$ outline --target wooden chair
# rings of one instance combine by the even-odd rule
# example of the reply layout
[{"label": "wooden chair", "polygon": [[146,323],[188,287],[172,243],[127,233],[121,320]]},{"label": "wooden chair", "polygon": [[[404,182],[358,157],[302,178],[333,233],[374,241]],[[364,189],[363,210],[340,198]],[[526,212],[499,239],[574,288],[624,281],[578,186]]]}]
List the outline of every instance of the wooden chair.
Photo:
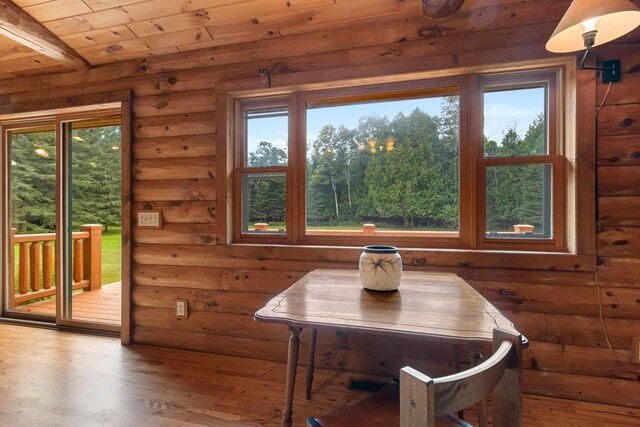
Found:
[{"label": "wooden chair", "polygon": [[482,400],[493,391],[493,427],[521,427],[521,389],[520,384],[521,336],[496,328],[493,335],[493,355],[480,364],[460,373],[438,378],[431,378],[409,367],[403,368],[400,373],[400,386],[390,385],[366,399],[325,416],[307,419],[307,427],[372,427],[377,426],[392,427],[396,426],[411,427],[472,426],[452,415],[457,411],[471,406]]}]

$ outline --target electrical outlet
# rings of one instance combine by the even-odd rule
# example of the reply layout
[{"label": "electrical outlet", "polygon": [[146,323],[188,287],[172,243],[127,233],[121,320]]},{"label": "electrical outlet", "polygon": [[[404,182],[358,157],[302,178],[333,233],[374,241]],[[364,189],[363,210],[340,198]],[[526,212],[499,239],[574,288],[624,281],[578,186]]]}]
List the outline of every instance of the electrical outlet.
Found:
[{"label": "electrical outlet", "polygon": [[161,227],[161,210],[146,210],[144,211],[139,211],[138,216],[137,227],[157,228]]},{"label": "electrical outlet", "polygon": [[179,319],[184,319],[188,318],[188,301],[183,299],[177,299],[176,302],[176,317]]},{"label": "electrical outlet", "polygon": [[631,352],[631,359],[632,363],[636,364],[640,364],[640,337],[635,337],[632,339]]}]

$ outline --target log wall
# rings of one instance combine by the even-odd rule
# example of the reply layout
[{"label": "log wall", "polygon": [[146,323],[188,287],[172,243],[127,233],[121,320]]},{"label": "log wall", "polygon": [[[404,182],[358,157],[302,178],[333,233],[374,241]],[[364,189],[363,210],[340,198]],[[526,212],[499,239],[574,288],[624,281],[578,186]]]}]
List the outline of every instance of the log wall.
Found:
[{"label": "log wall", "polygon": [[[84,96],[126,89],[133,90],[133,181],[134,214],[139,209],[162,209],[165,225],[161,230],[133,229],[133,338],[135,342],[282,361],[286,360],[286,328],[255,323],[251,314],[276,293],[318,266],[355,268],[358,251],[299,250],[266,248],[250,249],[216,245],[216,184],[220,178],[216,173],[216,120],[215,83],[227,79],[257,78],[258,67],[271,68],[275,85],[298,75],[321,79],[367,76],[515,62],[553,57],[543,47],[569,1],[502,1],[491,7],[478,1],[478,8],[438,26],[422,18],[397,20],[200,51],[104,65],[87,71],[0,81],[0,114],[37,110],[56,105],[72,105]],[[549,255],[526,259],[492,254],[404,252],[403,257],[408,268],[456,271],[501,309],[532,342],[525,355],[524,388],[526,392],[586,401],[640,407],[640,366],[629,363],[631,338],[640,335],[640,124],[640,55],[628,54],[623,57],[624,81],[613,86],[598,118],[598,194],[599,223],[597,243],[600,264],[596,270],[588,259],[576,264],[574,258]],[[340,333],[321,333],[316,363],[326,367],[393,374],[405,363],[424,366],[425,354],[441,354],[431,359],[431,372],[448,369],[447,352],[430,350],[425,344],[402,340],[386,340]],[[176,298],[188,299],[190,319],[178,321],[174,315]],[[609,50],[622,52],[633,44],[620,43]],[[603,99],[607,87],[599,85],[594,98]],[[602,319],[597,301],[602,300]]]}]

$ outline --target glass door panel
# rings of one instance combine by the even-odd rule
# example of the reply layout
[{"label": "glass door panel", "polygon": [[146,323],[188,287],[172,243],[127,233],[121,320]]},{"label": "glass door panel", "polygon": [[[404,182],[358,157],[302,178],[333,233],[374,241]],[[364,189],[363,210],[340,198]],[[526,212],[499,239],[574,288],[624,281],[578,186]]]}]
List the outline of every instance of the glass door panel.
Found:
[{"label": "glass door panel", "polygon": [[121,150],[120,124],[112,122],[78,121],[63,124],[66,150],[65,197],[66,237],[65,248],[67,252],[63,312],[63,319],[120,326],[121,316]]},{"label": "glass door panel", "polygon": [[37,318],[53,321],[56,315],[56,267],[55,262],[56,234],[56,141],[54,124],[47,126],[13,129],[6,133],[6,162],[7,178],[8,220],[5,224],[9,225],[8,271],[5,277],[5,314],[10,315],[18,313],[27,314]]}]

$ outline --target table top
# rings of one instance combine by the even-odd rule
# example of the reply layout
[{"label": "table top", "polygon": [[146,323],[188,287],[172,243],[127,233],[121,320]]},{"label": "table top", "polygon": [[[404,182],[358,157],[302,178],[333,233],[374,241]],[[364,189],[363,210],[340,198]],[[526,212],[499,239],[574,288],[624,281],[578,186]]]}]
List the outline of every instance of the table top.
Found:
[{"label": "table top", "polygon": [[497,327],[518,333],[511,322],[465,281],[453,273],[403,271],[400,288],[394,292],[379,292],[362,289],[358,270],[338,270],[318,269],[309,273],[290,287],[272,299],[254,315],[257,321],[282,323],[297,327],[329,328],[360,331],[372,333],[428,337],[434,340],[451,341],[492,341],[492,330]]}]

